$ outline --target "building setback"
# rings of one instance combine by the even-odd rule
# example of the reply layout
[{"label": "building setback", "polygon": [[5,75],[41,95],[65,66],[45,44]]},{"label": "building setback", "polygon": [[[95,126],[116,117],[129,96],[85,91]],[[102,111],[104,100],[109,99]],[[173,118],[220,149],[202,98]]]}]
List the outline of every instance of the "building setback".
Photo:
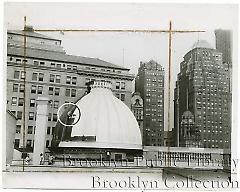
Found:
[{"label": "building setback", "polygon": [[164,70],[162,66],[155,61],[151,60],[151,61],[145,63],[141,62],[138,71],[135,84],[137,93],[139,92],[144,102],[143,112],[144,116],[143,121],[143,145],[148,146],[146,145],[153,146],[164,146]]},{"label": "building setback", "polygon": [[222,53],[222,61],[225,63],[231,64],[232,62],[232,34],[230,30],[226,30],[218,29],[216,30],[215,31],[215,36],[216,46],[216,50]]},{"label": "building setback", "polygon": [[[26,134],[25,144],[27,148],[32,149],[34,144],[34,138],[36,122],[36,99],[39,97],[47,97],[51,99],[51,104],[49,112],[47,132],[46,147],[50,147],[55,125],[57,121],[57,112],[59,107],[64,103],[73,102],[84,94],[87,88],[86,84],[90,81],[100,79],[106,80],[112,82],[114,95],[120,99],[131,109],[132,85],[132,81],[135,75],[129,74],[129,69],[95,58],[83,57],[66,54],[61,44],[61,40],[50,37],[34,32],[33,27],[26,27],[25,32],[20,30],[8,31],[7,38],[7,97],[9,109],[18,118],[17,123],[15,141],[15,148],[23,148],[23,119],[25,118],[26,125],[25,128],[25,136]],[[26,56],[24,62],[24,34],[26,34]],[[24,99],[24,79],[26,80],[25,89],[26,95]],[[23,108],[25,102],[26,108],[25,114],[23,114]],[[26,69],[25,74],[23,64],[25,62]]]},{"label": "building setback", "polygon": [[222,62],[222,53],[214,49],[205,41],[198,41],[193,47],[184,57],[184,61],[180,65],[180,71],[176,83],[176,87],[174,91],[174,131],[176,146],[185,147],[188,142],[184,136],[186,124],[181,125],[183,114],[187,111],[191,112],[194,118],[194,125],[191,125],[193,131],[191,131],[189,136],[192,138],[197,138],[200,140],[199,145],[194,147],[217,148],[230,148],[231,134],[231,118],[230,120],[231,112],[230,101],[231,95],[229,89],[229,80],[228,65]]}]

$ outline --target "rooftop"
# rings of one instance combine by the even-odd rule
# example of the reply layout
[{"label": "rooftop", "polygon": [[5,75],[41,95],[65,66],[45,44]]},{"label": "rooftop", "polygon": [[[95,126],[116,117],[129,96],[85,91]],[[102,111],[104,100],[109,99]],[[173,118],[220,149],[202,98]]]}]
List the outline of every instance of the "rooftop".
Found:
[{"label": "rooftop", "polygon": [[8,34],[15,34],[24,36],[26,32],[26,36],[39,38],[44,39],[55,40],[60,41],[62,40],[54,38],[38,33],[34,32],[34,30],[24,30],[26,31],[22,30],[8,30],[8,32],[7,30]]}]

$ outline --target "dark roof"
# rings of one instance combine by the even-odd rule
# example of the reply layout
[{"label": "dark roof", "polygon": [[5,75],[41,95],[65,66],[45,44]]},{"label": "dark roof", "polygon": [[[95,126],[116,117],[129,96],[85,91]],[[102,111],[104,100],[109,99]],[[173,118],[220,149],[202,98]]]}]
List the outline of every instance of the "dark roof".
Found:
[{"label": "dark roof", "polygon": [[25,32],[22,30],[8,30],[7,32],[8,34],[12,34],[23,35],[21,36],[25,35],[26,32],[26,36],[34,37],[39,38],[53,40],[62,41],[59,39],[54,38],[38,33],[37,33],[33,31],[25,31]]},{"label": "dark roof", "polygon": [[[31,49],[27,48],[26,51],[26,57],[30,57],[32,58],[50,60],[60,62],[74,63],[79,64],[91,65],[96,66],[100,66],[110,68],[125,70],[127,70],[129,71],[130,69],[122,67],[100,59],[96,58],[84,57],[80,56],[70,55],[59,52],[46,51],[42,50]],[[24,55],[23,47],[21,48],[12,47],[8,47],[7,52],[8,55],[24,56],[23,53]]]}]

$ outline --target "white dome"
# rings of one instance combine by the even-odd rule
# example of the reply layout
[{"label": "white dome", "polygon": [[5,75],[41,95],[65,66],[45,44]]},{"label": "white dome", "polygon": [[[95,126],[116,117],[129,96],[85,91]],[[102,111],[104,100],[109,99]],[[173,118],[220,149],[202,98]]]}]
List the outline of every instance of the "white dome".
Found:
[{"label": "white dome", "polygon": [[197,41],[197,42],[193,44],[192,49],[197,48],[206,48],[213,49],[213,47],[205,40],[201,40]]},{"label": "white dome", "polygon": [[[127,106],[120,100],[114,96],[111,90],[109,83],[105,82],[95,82],[92,88],[90,93],[77,102],[76,104],[79,108],[81,112],[81,116],[79,121],[72,127],[71,137],[92,136],[96,136],[96,141],[64,141],[60,142],[59,147],[79,147],[102,148],[110,148],[133,149],[142,149],[142,143],[140,130],[137,122],[133,114]],[[76,114],[77,109],[73,114]]]}]

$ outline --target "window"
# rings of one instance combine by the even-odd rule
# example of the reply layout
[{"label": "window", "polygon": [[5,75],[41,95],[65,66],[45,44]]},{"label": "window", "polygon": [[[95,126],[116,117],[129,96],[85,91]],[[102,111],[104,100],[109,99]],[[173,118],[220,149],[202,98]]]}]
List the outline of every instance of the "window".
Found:
[{"label": "window", "polygon": [[23,106],[24,102],[24,98],[19,98],[18,105],[19,106]]},{"label": "window", "polygon": [[57,64],[57,68],[61,69],[59,68],[61,68],[61,64]]},{"label": "window", "polygon": [[47,127],[47,134],[50,135],[51,129],[51,127]]},{"label": "window", "polygon": [[17,111],[17,119],[20,120],[22,119],[22,112],[21,111]]},{"label": "window", "polygon": [[18,92],[18,84],[13,84],[13,92]]},{"label": "window", "polygon": [[39,81],[43,81],[44,74],[43,73],[39,73],[38,81],[39,79]]},{"label": "window", "polygon": [[33,73],[32,75],[32,79],[33,81],[37,81],[37,79],[38,73]]},{"label": "window", "polygon": [[43,86],[38,86],[38,94],[42,94],[43,90]]},{"label": "window", "polygon": [[14,148],[19,148],[20,140],[21,139],[15,139],[14,144]]},{"label": "window", "polygon": [[12,111],[10,112],[16,116],[16,111]]},{"label": "window", "polygon": [[19,63],[21,62],[21,59],[16,59],[16,62]]},{"label": "window", "polygon": [[125,94],[121,94],[121,101],[125,101]]},{"label": "window", "polygon": [[14,71],[14,79],[19,79],[20,73],[20,71]]},{"label": "window", "polygon": [[71,92],[71,97],[76,97],[76,89],[72,89]]},{"label": "window", "polygon": [[48,81],[53,82],[54,82],[55,76],[56,75],[50,74],[50,80]]},{"label": "window", "polygon": [[52,114],[50,112],[48,115],[48,121],[51,121],[51,118]]},{"label": "window", "polygon": [[46,148],[49,147],[49,140],[46,140]]},{"label": "window", "polygon": [[59,96],[60,92],[60,88],[55,88],[55,95],[58,96]]},{"label": "window", "polygon": [[22,92],[23,94],[24,90],[24,85],[22,84],[20,84],[20,92]]},{"label": "window", "polygon": [[53,121],[55,121],[56,123],[57,119],[57,114],[53,114]]},{"label": "window", "polygon": [[85,85],[87,85],[90,81],[89,77],[88,79],[87,77],[86,80]]},{"label": "window", "polygon": [[56,83],[60,83],[61,79],[61,76],[60,75],[56,75]]},{"label": "window", "polygon": [[23,71],[21,71],[21,79],[25,79],[25,72]]},{"label": "window", "polygon": [[116,82],[116,89],[120,89],[120,82]]},{"label": "window", "polygon": [[73,66],[73,70],[77,70],[77,66]]},{"label": "window", "polygon": [[33,126],[28,126],[28,132],[26,133],[31,134],[33,133]]},{"label": "window", "polygon": [[54,133],[54,127],[52,127],[52,136]]},{"label": "window", "polygon": [[49,93],[49,95],[53,95],[53,91],[55,89],[53,87],[49,87],[48,95]]},{"label": "window", "polygon": [[51,63],[51,67],[54,67],[55,69],[55,63]]},{"label": "window", "polygon": [[27,140],[26,147],[29,148],[30,148],[32,144],[32,140]]},{"label": "window", "polygon": [[35,62],[32,64],[37,65],[39,64],[39,61],[33,61]]},{"label": "window", "polygon": [[29,112],[29,120],[34,120],[34,112]]},{"label": "window", "polygon": [[121,89],[124,90],[125,88],[125,82],[121,82]]},{"label": "window", "polygon": [[16,125],[16,133],[19,133],[17,134],[21,133],[21,125]]},{"label": "window", "polygon": [[77,81],[77,77],[72,77],[72,84],[76,85]]},{"label": "window", "polygon": [[66,78],[66,84],[70,84],[71,82],[71,78],[72,77],[68,76]]},{"label": "window", "polygon": [[40,65],[45,65],[45,62],[40,62]]},{"label": "window", "polygon": [[120,98],[120,94],[118,93],[116,93],[116,96],[119,100]]},{"label": "window", "polygon": [[37,89],[35,85],[32,85],[31,88],[31,93],[35,93],[36,95],[36,89]]},{"label": "window", "polygon": [[67,70],[71,70],[71,65],[67,65]]},{"label": "window", "polygon": [[66,89],[65,96],[70,96],[70,89]]},{"label": "window", "polygon": [[30,107],[35,107],[35,99],[30,99]]},{"label": "window", "polygon": [[17,97],[12,97],[12,105],[17,105]]},{"label": "window", "polygon": [[59,101],[54,101],[54,108],[58,108],[59,104]]}]

